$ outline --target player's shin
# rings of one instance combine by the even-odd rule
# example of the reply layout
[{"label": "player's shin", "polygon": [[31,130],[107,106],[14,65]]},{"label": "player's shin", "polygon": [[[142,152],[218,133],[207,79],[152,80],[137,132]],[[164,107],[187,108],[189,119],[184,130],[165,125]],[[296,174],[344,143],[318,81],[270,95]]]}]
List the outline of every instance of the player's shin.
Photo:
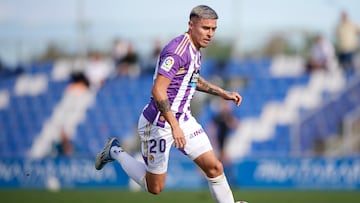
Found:
[{"label": "player's shin", "polygon": [[112,147],[111,150],[111,157],[115,159],[115,160],[119,162],[123,169],[127,174],[130,178],[131,178],[143,188],[147,190],[145,178],[146,171],[145,164],[137,160],[131,156],[126,152],[117,147]]},{"label": "player's shin", "polygon": [[225,175],[223,174],[219,176],[214,178],[207,178],[210,191],[215,200],[219,203],[232,203],[234,202],[234,198],[232,192],[228,183]]}]

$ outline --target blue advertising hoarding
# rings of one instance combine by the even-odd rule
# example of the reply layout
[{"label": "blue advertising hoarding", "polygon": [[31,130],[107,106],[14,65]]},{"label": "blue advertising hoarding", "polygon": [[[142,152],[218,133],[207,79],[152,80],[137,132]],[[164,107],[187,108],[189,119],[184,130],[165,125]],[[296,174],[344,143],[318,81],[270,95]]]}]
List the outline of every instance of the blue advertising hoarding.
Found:
[{"label": "blue advertising hoarding", "polygon": [[[227,176],[230,183],[237,187],[244,188],[261,188],[270,189],[279,188],[294,189],[298,188],[311,189],[360,189],[360,158],[261,158],[248,158],[235,163],[227,168]],[[71,188],[112,187],[129,189],[129,178],[122,169],[119,164],[109,164],[100,171],[94,170],[94,159],[51,159],[39,160],[17,159],[0,159],[0,188],[37,188],[41,189],[46,188],[52,189]],[[171,161],[170,159],[166,184],[166,189],[202,189],[207,187],[207,182],[199,168],[190,160],[185,159],[176,159]]]},{"label": "blue advertising hoarding", "polygon": [[340,159],[334,158],[260,158],[258,159],[247,159],[243,160],[238,164],[233,165],[236,169],[234,174],[237,185],[241,187],[266,188],[294,188],[317,189],[360,189],[360,159],[356,158],[342,158]]},{"label": "blue advertising hoarding", "polygon": [[0,187],[21,188],[51,188],[55,189],[58,187],[64,188],[99,187],[103,186],[110,187],[127,187],[128,183],[128,178],[121,168],[116,165],[110,164],[100,172],[94,168],[94,161],[89,159],[77,159],[51,159],[39,160],[17,159],[0,159]]}]

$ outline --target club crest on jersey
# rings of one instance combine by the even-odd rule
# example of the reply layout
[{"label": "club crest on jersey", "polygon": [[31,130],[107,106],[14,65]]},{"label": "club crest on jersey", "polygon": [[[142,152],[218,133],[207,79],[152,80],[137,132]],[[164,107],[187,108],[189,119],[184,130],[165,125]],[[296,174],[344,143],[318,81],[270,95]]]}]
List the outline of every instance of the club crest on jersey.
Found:
[{"label": "club crest on jersey", "polygon": [[152,163],[154,163],[154,156],[152,155],[149,156],[149,161]]},{"label": "club crest on jersey", "polygon": [[168,71],[170,70],[174,63],[175,62],[173,57],[167,57],[162,64],[161,67],[163,70]]}]

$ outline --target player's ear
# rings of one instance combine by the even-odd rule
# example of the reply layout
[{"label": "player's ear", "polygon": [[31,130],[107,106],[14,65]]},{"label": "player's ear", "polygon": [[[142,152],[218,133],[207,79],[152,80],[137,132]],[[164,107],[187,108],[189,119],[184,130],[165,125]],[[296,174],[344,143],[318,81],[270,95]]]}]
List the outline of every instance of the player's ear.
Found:
[{"label": "player's ear", "polygon": [[192,30],[193,25],[193,21],[191,19],[188,24],[190,30],[191,28]]}]

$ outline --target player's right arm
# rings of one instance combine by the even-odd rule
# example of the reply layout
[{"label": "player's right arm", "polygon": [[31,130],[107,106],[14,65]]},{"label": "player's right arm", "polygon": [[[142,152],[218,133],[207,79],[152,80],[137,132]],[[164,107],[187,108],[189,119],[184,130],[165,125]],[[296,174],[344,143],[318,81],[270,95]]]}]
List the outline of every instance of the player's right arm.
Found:
[{"label": "player's right arm", "polygon": [[183,149],[186,143],[185,137],[181,128],[180,127],[178,122],[171,110],[167,94],[167,89],[170,84],[171,80],[168,78],[160,74],[158,74],[154,82],[154,84],[152,90],[152,95],[161,114],[166,120],[170,125],[172,130],[172,134],[174,139],[174,144],[176,148]]}]

